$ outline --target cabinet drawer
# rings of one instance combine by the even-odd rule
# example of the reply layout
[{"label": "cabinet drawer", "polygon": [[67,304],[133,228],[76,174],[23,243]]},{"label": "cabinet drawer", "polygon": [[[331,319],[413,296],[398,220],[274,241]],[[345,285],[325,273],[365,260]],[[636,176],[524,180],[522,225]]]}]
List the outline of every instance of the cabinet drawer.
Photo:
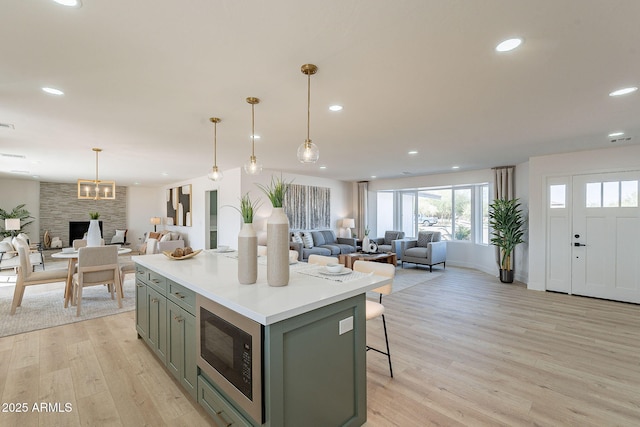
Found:
[{"label": "cabinet drawer", "polygon": [[166,278],[159,274],[153,271],[149,271],[149,278],[147,284],[152,287],[162,295],[166,297],[166,282],[167,282]]},{"label": "cabinet drawer", "polygon": [[148,285],[149,281],[149,272],[146,268],[136,264],[135,271],[135,275],[136,279],[141,281]]},{"label": "cabinet drawer", "polygon": [[195,292],[191,291],[185,287],[170,280],[167,280],[167,297],[188,312],[195,315]]},{"label": "cabinet drawer", "polygon": [[231,426],[252,426],[237,410],[227,403],[220,393],[218,393],[201,374],[198,378],[198,401],[211,416],[215,423],[214,425],[222,427]]}]

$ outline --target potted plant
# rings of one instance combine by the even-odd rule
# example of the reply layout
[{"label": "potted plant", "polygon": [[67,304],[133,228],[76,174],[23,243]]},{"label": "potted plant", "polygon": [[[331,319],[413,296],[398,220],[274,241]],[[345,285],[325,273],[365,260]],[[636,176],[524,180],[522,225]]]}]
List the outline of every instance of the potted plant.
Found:
[{"label": "potted plant", "polygon": [[30,214],[30,212],[24,208],[26,204],[20,204],[8,212],[0,208],[0,218],[1,222],[0,224],[4,229],[5,223],[5,219],[20,219],[20,230],[4,230],[0,232],[1,237],[7,237],[9,236],[14,237],[22,231],[25,227],[34,221],[27,221],[33,218]]},{"label": "potted plant", "polygon": [[503,283],[513,283],[514,272],[512,259],[514,250],[518,244],[523,243],[524,227],[525,222],[519,199],[496,199],[489,205],[489,224],[491,228],[491,243],[499,248],[499,255],[500,279]]},{"label": "potted plant", "polygon": [[242,215],[243,223],[241,230],[238,235],[238,281],[242,284],[252,284],[257,282],[257,235],[252,225],[255,213],[259,207],[259,203],[252,201],[248,192],[240,198],[240,207],[235,209]]},{"label": "potted plant", "polygon": [[98,246],[102,246],[102,239],[101,232],[98,219],[100,216],[99,212],[89,212],[90,220],[89,228],[87,232],[87,246],[91,247]]},{"label": "potted plant", "polygon": [[284,197],[288,189],[289,183],[284,181],[282,177],[276,179],[272,176],[270,185],[266,186],[260,184],[256,184],[268,197],[273,207],[272,213],[267,222],[267,281],[270,286],[284,286],[288,284],[289,278],[289,221],[283,209],[283,205]]}]

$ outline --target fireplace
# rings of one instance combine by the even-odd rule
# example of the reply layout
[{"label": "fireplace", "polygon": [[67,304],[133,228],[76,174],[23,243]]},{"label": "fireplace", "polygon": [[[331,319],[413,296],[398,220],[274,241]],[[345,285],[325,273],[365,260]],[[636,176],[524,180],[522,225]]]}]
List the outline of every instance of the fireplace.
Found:
[{"label": "fireplace", "polygon": [[[74,240],[83,239],[84,235],[88,230],[90,222],[88,221],[69,221],[69,246],[72,246]],[[99,225],[101,236],[103,236],[103,225],[102,221],[99,221]]]}]

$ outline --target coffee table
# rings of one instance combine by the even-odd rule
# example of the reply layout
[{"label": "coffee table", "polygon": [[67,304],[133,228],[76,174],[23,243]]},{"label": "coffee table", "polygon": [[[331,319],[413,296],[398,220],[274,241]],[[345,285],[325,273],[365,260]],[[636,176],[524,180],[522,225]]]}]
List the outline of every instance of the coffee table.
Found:
[{"label": "coffee table", "polygon": [[397,254],[392,252],[387,252],[385,253],[377,253],[373,254],[363,253],[341,254],[339,256],[339,262],[347,268],[352,268],[353,264],[356,260],[361,260],[388,263],[397,266]]}]

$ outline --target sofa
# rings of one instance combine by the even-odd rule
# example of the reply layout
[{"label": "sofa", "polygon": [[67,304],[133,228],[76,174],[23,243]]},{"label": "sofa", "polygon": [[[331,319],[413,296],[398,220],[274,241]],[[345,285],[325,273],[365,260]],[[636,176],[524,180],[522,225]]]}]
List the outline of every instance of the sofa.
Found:
[{"label": "sofa", "polygon": [[446,242],[441,240],[441,232],[435,231],[419,231],[416,239],[408,239],[401,241],[401,264],[404,269],[404,263],[412,263],[418,265],[428,265],[431,273],[433,265],[443,264],[443,269],[446,265]]},{"label": "sofa", "polygon": [[290,248],[297,251],[299,255],[297,260],[307,262],[309,255],[314,254],[328,256],[337,256],[340,254],[347,254],[356,252],[357,245],[355,238],[350,238],[336,237],[334,230],[295,230],[290,232],[291,241]]},{"label": "sofa", "polygon": [[18,254],[18,245],[23,245],[29,254],[29,259],[33,269],[37,265],[41,265],[44,271],[44,258],[42,246],[39,244],[30,245],[28,236],[22,233],[21,233],[14,237],[7,237],[0,242],[0,270],[12,268],[14,269],[20,265],[20,260]]},{"label": "sofa", "polygon": [[177,248],[185,248],[185,243],[181,233],[165,230],[158,232],[153,232],[145,233],[144,243],[139,246],[138,251],[142,254],[152,254],[161,253],[164,251],[168,251],[172,252]]},{"label": "sofa", "polygon": [[392,252],[396,253],[399,259],[401,259],[401,253],[400,244],[401,240],[405,238],[405,233],[402,231],[385,231],[385,236],[381,238],[377,238],[371,239],[377,244],[379,252]]}]

